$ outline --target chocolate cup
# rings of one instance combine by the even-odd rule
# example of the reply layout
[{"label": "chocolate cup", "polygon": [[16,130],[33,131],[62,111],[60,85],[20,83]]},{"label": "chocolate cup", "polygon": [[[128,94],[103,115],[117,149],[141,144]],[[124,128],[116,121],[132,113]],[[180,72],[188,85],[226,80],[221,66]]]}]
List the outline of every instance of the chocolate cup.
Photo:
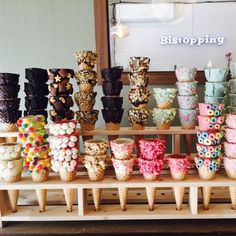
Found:
[{"label": "chocolate cup", "polygon": [[107,124],[109,122],[116,123],[121,123],[122,116],[124,111],[124,109],[102,109],[102,112],[103,118]]},{"label": "chocolate cup", "polygon": [[0,112],[0,123],[16,123],[18,119],[22,116],[22,112],[17,109],[17,110],[1,109]]},{"label": "chocolate cup", "polygon": [[48,102],[48,98],[44,96],[45,97],[37,96],[32,96],[30,97],[25,97],[25,106],[26,110],[35,110],[33,109],[45,110],[47,108]]},{"label": "chocolate cup", "polygon": [[0,109],[15,110],[19,110],[20,102],[20,98],[16,98],[18,99],[1,100],[0,101]]},{"label": "chocolate cup", "polygon": [[71,96],[53,96],[49,98],[49,102],[52,107],[53,105],[53,108],[57,111],[63,110],[64,109],[68,109],[74,105],[74,104],[73,100]]},{"label": "chocolate cup", "polygon": [[23,112],[24,116],[35,115],[43,115],[47,120],[48,114],[47,110],[43,110],[39,109],[37,110],[28,110]]},{"label": "chocolate cup", "polygon": [[9,73],[0,73],[0,85],[10,84],[13,85],[17,85],[19,82],[19,76],[20,76],[19,74]]},{"label": "chocolate cup", "polygon": [[43,84],[47,82],[48,78],[47,70],[40,68],[26,68],[25,71],[25,78],[32,84],[42,85]]},{"label": "chocolate cup", "polygon": [[121,74],[123,70],[123,67],[121,66],[117,66],[115,67],[109,68],[105,68],[101,70],[101,74],[102,76],[105,80],[106,81],[115,81],[120,79],[121,78]]},{"label": "chocolate cup", "polygon": [[55,82],[49,84],[48,89],[49,90],[51,95],[54,96],[61,96],[65,95],[63,96],[69,95],[73,93],[73,88],[72,84],[65,80],[60,82],[59,83]]},{"label": "chocolate cup", "polygon": [[4,100],[5,99],[16,99],[18,95],[20,89],[20,85],[10,86],[4,85],[0,85],[0,99]]},{"label": "chocolate cup", "polygon": [[105,81],[102,86],[103,92],[105,96],[119,96],[121,91],[123,87],[123,82],[121,81],[115,81],[111,82],[109,81]]},{"label": "chocolate cup", "polygon": [[[68,82],[70,79],[70,78],[74,77],[74,70],[70,69],[66,69],[62,68],[61,69],[55,68],[53,69],[49,69],[48,72],[48,79],[54,81],[56,76],[61,77],[61,80],[60,81],[67,80]],[[58,81],[56,81],[56,82],[60,82]]]},{"label": "chocolate cup", "polygon": [[60,121],[63,120],[72,120],[74,117],[74,112],[71,110],[59,110],[61,111],[50,110],[49,113],[50,119],[54,122]]},{"label": "chocolate cup", "polygon": [[102,97],[101,100],[104,107],[104,108],[109,109],[121,109],[123,104],[123,97]]},{"label": "chocolate cup", "polygon": [[24,92],[25,92],[27,96],[47,96],[48,94],[49,93],[47,84],[43,84],[37,85],[28,83],[24,83]]}]

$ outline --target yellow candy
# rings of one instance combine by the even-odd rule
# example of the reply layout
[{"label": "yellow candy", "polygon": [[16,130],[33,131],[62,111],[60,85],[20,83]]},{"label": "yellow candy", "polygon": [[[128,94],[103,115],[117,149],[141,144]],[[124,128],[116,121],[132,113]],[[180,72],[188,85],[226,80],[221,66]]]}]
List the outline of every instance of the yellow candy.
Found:
[{"label": "yellow candy", "polygon": [[206,152],[205,155],[205,156],[209,158],[210,156],[211,158],[211,153],[210,152]]}]

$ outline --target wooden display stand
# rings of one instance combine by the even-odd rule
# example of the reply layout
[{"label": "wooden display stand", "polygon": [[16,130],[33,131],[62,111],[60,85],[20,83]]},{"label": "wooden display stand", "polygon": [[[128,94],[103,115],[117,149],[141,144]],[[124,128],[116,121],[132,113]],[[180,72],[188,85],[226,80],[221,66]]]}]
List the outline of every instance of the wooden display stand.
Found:
[{"label": "wooden display stand", "polygon": [[[159,176],[158,181],[147,181],[135,170],[132,179],[126,182],[120,182],[116,180],[114,174],[106,175],[104,180],[100,182],[90,182],[87,176],[78,176],[76,180],[72,182],[66,183],[61,182],[59,176],[51,173],[49,180],[43,183],[33,183],[30,176],[24,176],[20,182],[10,183],[0,182],[0,225],[2,228],[2,223],[8,221],[65,221],[88,220],[103,220],[148,219],[193,219],[226,218],[236,218],[236,211],[231,209],[230,198],[228,194],[228,203],[211,203],[209,210],[204,210],[202,206],[200,194],[200,189],[205,186],[220,187],[236,187],[236,181],[228,179],[224,174],[217,174],[217,177],[211,181],[200,180],[196,172],[192,171],[186,180],[182,181],[176,181],[171,178],[170,174],[166,172]],[[126,187],[131,191],[137,189],[144,189],[147,187],[155,187],[157,192],[162,188],[185,187],[189,196],[188,201],[183,204],[181,210],[176,210],[175,202],[168,202],[160,203],[157,198],[155,202],[155,207],[153,211],[149,211],[147,202],[145,203],[136,201],[136,203],[127,203],[127,211],[121,211],[119,204],[107,201],[100,206],[100,211],[94,211],[94,204],[89,204],[88,193],[92,188],[100,188],[104,190],[111,190],[117,193],[118,187]],[[51,190],[72,189],[76,189],[79,204],[75,204],[72,212],[66,212],[66,205],[46,205],[46,212],[40,212],[38,205],[24,206],[18,206],[18,211],[13,213],[9,203],[7,190],[19,189],[20,193],[26,190],[46,189]],[[172,153],[180,153],[180,139],[181,135],[188,135],[195,134],[197,130],[184,130],[179,127],[173,127],[169,130],[158,130],[154,127],[149,127],[144,130],[132,130],[129,128],[122,128],[118,131],[108,131],[104,129],[97,129],[93,131],[83,132],[79,132],[81,136],[112,135],[154,135],[163,134],[172,135]],[[17,137],[17,133],[1,133],[1,137]]]}]

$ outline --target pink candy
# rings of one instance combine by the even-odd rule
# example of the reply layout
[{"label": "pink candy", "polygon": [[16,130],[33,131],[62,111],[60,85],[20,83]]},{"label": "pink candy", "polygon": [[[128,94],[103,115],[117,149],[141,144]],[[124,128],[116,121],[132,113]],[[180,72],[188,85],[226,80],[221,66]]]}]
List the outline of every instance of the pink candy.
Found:
[{"label": "pink candy", "polygon": [[227,114],[226,117],[226,125],[230,128],[236,129],[236,114]]},{"label": "pink candy", "polygon": [[225,137],[227,141],[228,142],[232,143],[236,143],[236,129],[234,129],[226,128],[225,131]]},{"label": "pink candy", "polygon": [[162,170],[164,166],[164,161],[163,159],[151,160],[147,160],[140,158],[139,157],[138,162],[139,168],[141,173],[144,174],[150,174],[159,175]]},{"label": "pink candy", "polygon": [[171,172],[175,173],[188,171],[187,170],[191,167],[191,163],[189,157],[186,155],[182,155],[172,154],[174,155],[170,155],[167,157],[169,166],[171,171]]}]

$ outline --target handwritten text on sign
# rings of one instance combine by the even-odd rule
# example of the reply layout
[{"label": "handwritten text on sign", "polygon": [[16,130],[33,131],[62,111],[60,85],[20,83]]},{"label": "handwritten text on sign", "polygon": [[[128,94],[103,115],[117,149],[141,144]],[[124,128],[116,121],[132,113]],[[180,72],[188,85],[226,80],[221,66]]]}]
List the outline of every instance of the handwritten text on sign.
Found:
[{"label": "handwritten text on sign", "polygon": [[163,45],[180,45],[180,44],[192,46],[212,45],[214,45],[214,44],[219,46],[224,44],[225,38],[226,37],[212,37],[208,35],[207,35],[203,37],[184,37],[180,36],[178,37],[168,36],[164,36],[160,37],[160,44]]}]

